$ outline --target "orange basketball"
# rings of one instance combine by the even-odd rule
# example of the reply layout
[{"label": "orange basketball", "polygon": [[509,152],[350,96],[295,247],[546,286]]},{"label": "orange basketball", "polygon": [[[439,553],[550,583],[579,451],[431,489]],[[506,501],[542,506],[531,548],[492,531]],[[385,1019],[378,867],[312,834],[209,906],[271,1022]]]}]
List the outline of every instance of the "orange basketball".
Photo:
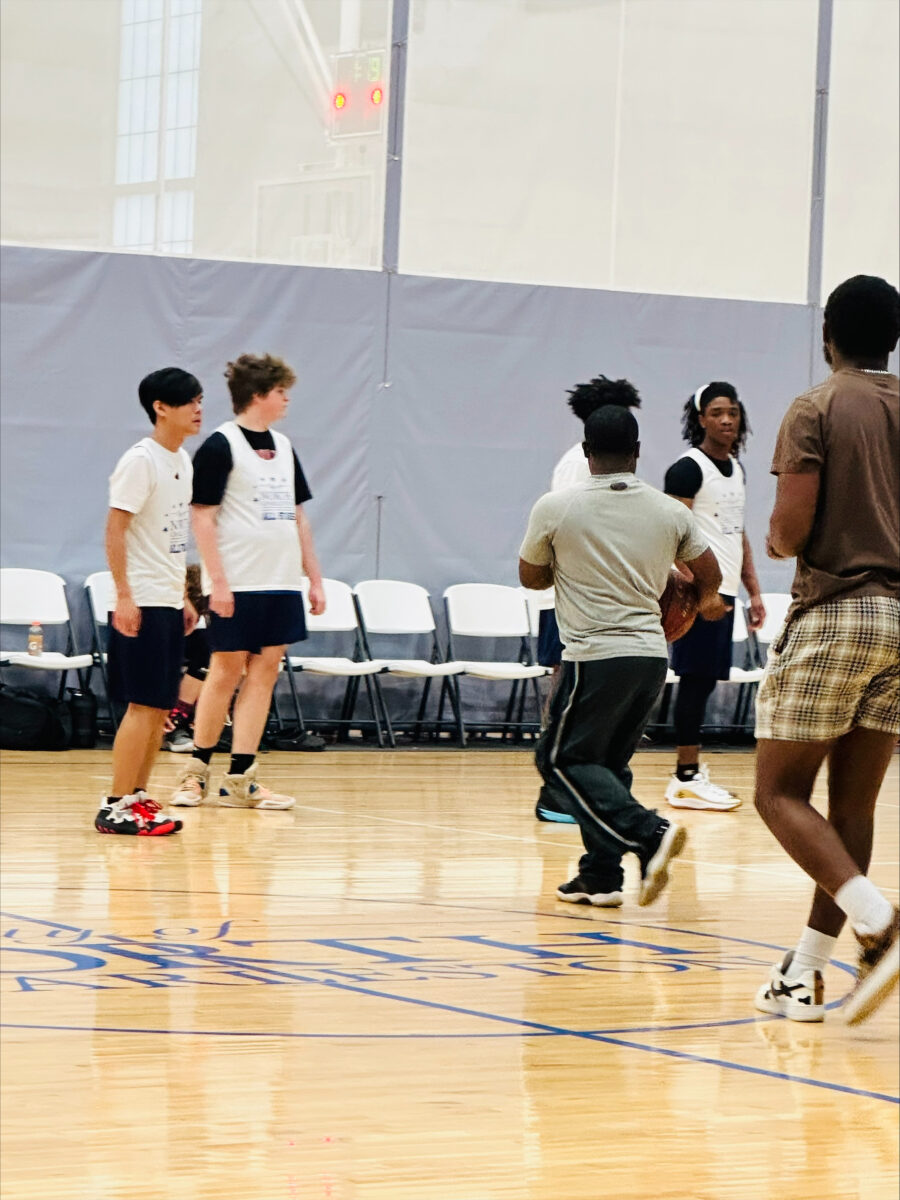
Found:
[{"label": "orange basketball", "polygon": [[697,616],[699,604],[699,594],[696,584],[673,569],[670,573],[665,589],[660,599],[660,605],[662,625],[667,642],[674,642],[686,634],[692,626]]}]

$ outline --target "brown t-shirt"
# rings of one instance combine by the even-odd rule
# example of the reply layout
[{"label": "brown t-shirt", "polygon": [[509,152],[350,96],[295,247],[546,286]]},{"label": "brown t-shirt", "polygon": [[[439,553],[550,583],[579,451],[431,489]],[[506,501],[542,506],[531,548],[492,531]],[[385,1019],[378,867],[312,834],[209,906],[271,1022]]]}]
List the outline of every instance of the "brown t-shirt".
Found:
[{"label": "brown t-shirt", "polygon": [[797,567],[792,589],[795,613],[830,599],[869,595],[900,598],[900,382],[894,374],[875,374],[853,369],[840,369],[825,382],[796,399],[785,416],[778,435],[771,470],[774,475],[820,472],[820,485],[814,523],[807,544],[797,558]]}]

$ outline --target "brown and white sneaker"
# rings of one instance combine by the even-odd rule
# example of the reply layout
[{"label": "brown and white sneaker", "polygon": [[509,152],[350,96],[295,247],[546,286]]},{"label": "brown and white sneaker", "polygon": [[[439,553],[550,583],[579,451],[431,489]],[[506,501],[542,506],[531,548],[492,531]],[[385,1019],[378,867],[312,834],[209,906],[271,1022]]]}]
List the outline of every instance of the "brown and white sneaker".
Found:
[{"label": "brown and white sneaker", "polygon": [[876,1011],[897,985],[900,978],[900,911],[896,907],[891,921],[883,932],[870,935],[855,934],[860,946],[856,985],[845,1001],[843,1007],[845,1023],[856,1024],[866,1019]]},{"label": "brown and white sneaker", "polygon": [[177,778],[177,784],[169,802],[174,806],[191,807],[199,806],[205,801],[208,789],[210,769],[209,765],[198,758],[192,757],[181,765]]},{"label": "brown and white sneaker", "polygon": [[253,763],[243,774],[225,774],[219,791],[218,804],[225,807],[246,808],[264,810],[285,810],[294,806],[295,798],[273,792],[256,781],[257,764]]}]

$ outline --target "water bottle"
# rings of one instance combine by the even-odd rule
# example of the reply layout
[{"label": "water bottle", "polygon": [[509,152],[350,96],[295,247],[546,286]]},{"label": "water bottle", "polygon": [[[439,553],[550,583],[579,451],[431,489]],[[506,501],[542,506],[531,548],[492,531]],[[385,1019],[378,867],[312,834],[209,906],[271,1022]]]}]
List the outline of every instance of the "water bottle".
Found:
[{"label": "water bottle", "polygon": [[37,621],[33,621],[29,628],[28,634],[27,651],[30,656],[40,656],[43,652],[43,635],[41,623]]}]

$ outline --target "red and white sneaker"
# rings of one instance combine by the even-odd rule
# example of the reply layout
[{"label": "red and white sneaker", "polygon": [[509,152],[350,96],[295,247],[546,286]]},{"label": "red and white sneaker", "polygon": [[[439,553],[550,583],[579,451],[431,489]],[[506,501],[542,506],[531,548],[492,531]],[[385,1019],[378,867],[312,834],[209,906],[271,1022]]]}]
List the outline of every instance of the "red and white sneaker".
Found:
[{"label": "red and white sneaker", "polygon": [[140,791],[112,803],[107,800],[101,807],[95,819],[95,827],[100,833],[139,836],[165,836],[176,833],[182,828],[182,821],[171,818],[161,811],[161,805],[144,792]]}]

